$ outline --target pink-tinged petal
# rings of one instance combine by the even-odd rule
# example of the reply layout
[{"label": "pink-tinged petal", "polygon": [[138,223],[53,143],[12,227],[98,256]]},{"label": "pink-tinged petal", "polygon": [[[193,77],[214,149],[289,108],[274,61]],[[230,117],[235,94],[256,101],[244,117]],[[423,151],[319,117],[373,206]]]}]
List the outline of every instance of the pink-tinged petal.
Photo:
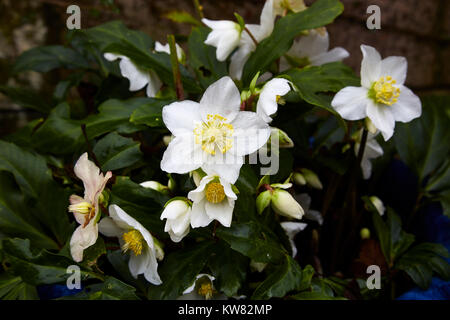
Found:
[{"label": "pink-tinged petal", "polygon": [[240,106],[241,100],[239,91],[232,79],[227,76],[225,76],[209,86],[200,100],[200,112],[203,120],[207,121],[207,115],[209,114],[213,115],[218,114],[226,118],[230,123],[234,119],[240,110]]},{"label": "pink-tinged petal", "polygon": [[381,132],[386,142],[388,140],[392,137],[394,130],[395,124],[395,120],[392,111],[392,107],[384,105],[381,105],[370,102],[367,108],[367,115],[372,122],[375,127]]},{"label": "pink-tinged petal", "polygon": [[193,134],[196,124],[202,121],[200,114],[200,107],[199,103],[188,100],[178,102],[174,102],[170,104],[163,107],[162,114],[163,121],[166,126],[175,136],[183,134]]},{"label": "pink-tinged petal", "polygon": [[83,251],[96,243],[98,236],[98,225],[95,221],[91,221],[85,228],[81,225],[77,227],[72,236],[70,242],[71,254],[75,262],[81,262],[83,259]]},{"label": "pink-tinged petal", "polygon": [[366,117],[366,111],[367,105],[370,101],[368,97],[368,90],[363,87],[345,87],[337,93],[331,103],[332,107],[341,115],[341,117],[347,120],[357,120],[362,119]]},{"label": "pink-tinged petal", "polygon": [[99,188],[103,183],[104,177],[100,174],[100,170],[93,162],[88,159],[88,154],[84,153],[79,159],[75,165],[74,170],[75,173],[78,178],[83,181],[85,192],[84,198],[89,202],[94,203],[95,196]]},{"label": "pink-tinged petal", "polygon": [[373,82],[377,81],[380,77],[381,73],[381,57],[377,50],[370,46],[365,45],[361,45],[361,50],[363,54],[363,58],[361,66],[361,85],[367,88],[370,88]]},{"label": "pink-tinged petal", "polygon": [[419,97],[414,94],[411,90],[404,86],[400,86],[400,95],[397,102],[392,107],[392,112],[396,121],[404,122],[408,122],[416,118],[421,116],[422,110],[422,106]]}]

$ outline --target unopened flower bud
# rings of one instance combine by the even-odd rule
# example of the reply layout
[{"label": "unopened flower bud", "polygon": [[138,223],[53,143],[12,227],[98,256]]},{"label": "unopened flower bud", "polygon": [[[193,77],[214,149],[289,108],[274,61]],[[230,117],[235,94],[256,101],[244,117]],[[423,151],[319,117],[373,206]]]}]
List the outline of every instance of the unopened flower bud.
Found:
[{"label": "unopened flower bud", "polygon": [[300,169],[300,170],[308,185],[314,188],[319,189],[323,189],[323,186],[318,176],[311,170],[304,168],[302,169]]},{"label": "unopened flower bud", "polygon": [[169,190],[168,190],[169,188],[156,181],[147,181],[140,184],[142,187],[152,189],[154,190],[162,193],[167,194]]},{"label": "unopened flower bud", "polygon": [[166,219],[166,223],[164,231],[169,233],[172,241],[177,242],[181,241],[190,231],[190,221],[191,207],[189,201],[185,198],[175,198],[170,200],[166,203],[165,207],[161,215],[161,220]]},{"label": "unopened flower bud", "polygon": [[301,219],[304,214],[304,210],[303,209],[298,202],[294,199],[290,193],[284,190],[280,189],[276,189],[273,193],[271,202],[273,210],[278,214],[287,217],[297,219]]},{"label": "unopened flower bud", "polygon": [[292,178],[295,184],[299,185],[301,186],[306,184],[307,183],[305,178],[301,173],[295,172],[294,174],[293,172]]},{"label": "unopened flower bud", "polygon": [[279,144],[279,148],[290,148],[294,147],[294,143],[291,138],[287,135],[288,134],[280,129],[272,127],[271,130],[273,135],[274,134],[278,134]]},{"label": "unopened flower bud", "polygon": [[379,198],[375,196],[374,196],[369,197],[369,198],[371,202],[381,216],[383,216],[385,212],[385,207],[383,203]]},{"label": "unopened flower bud", "polygon": [[165,146],[168,146],[171,141],[173,140],[174,136],[172,135],[165,135],[163,138],[163,142]]},{"label": "unopened flower bud", "polygon": [[365,240],[366,239],[370,239],[370,230],[367,228],[363,228],[360,230],[360,234],[361,238]]}]

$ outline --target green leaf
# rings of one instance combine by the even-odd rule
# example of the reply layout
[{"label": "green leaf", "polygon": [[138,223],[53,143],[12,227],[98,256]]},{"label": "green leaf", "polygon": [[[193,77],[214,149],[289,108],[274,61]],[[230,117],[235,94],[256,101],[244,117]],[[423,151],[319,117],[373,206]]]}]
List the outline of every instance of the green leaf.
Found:
[{"label": "green leaf", "polygon": [[346,127],[344,121],[331,105],[331,103],[333,96],[327,95],[326,92],[337,92],[347,86],[359,86],[360,81],[354,74],[352,69],[339,62],[335,62],[319,66],[313,66],[300,69],[296,68],[288,71],[285,74],[295,85],[301,98],[310,104],[325,109],[337,117],[340,121],[342,126]]},{"label": "green leaf", "polygon": [[269,66],[276,60],[289,50],[294,39],[303,31],[320,27],[330,23],[343,11],[343,5],[337,0],[317,0],[308,9],[298,13],[287,15],[276,22],[274,29],[271,35],[260,43],[245,65],[242,78],[243,82],[246,86],[250,83],[256,73],[259,71],[263,73],[268,70]]},{"label": "green leaf", "polygon": [[423,289],[428,288],[431,282],[433,271],[443,279],[448,281],[450,278],[450,264],[443,258],[448,258],[449,256],[446,248],[440,244],[434,243],[421,243],[414,247],[403,255],[398,261],[395,266],[395,268],[405,271],[416,284]]},{"label": "green leaf", "polygon": [[41,156],[21,149],[15,145],[7,142],[0,141],[0,170],[8,171],[13,175],[20,189],[27,198],[34,200],[27,202],[28,209],[32,212],[33,216],[51,231],[60,245],[64,244],[71,232],[67,211],[69,195],[67,191],[61,188],[53,179],[51,171],[47,166],[45,159]]},{"label": "green leaf", "polygon": [[226,62],[219,62],[216,58],[216,50],[214,47],[205,45],[204,43],[211,29],[204,27],[200,28],[193,28],[188,40],[189,51],[190,55],[188,61],[190,65],[195,72],[203,88],[207,88],[211,84],[224,76],[228,75]]},{"label": "green leaf", "polygon": [[5,273],[0,274],[0,300],[38,300],[39,298],[35,287],[26,283],[19,277],[15,277]]},{"label": "green leaf", "polygon": [[313,291],[305,291],[289,297],[298,300],[347,300],[346,298],[342,297],[336,297],[328,295],[327,294],[323,292]]},{"label": "green leaf", "polygon": [[245,192],[249,194],[255,194],[258,184],[258,178],[252,168],[249,164],[244,164],[241,168],[238,179],[236,182],[236,186],[240,192]]},{"label": "green leaf", "polygon": [[95,115],[91,115],[82,122],[86,123],[86,130],[89,140],[103,134],[117,130],[118,132],[127,134],[135,132],[141,129],[130,122],[130,118],[133,112],[140,107],[147,104],[152,99],[140,97],[124,100],[110,99],[102,103],[99,107],[99,113]]},{"label": "green leaf", "polygon": [[41,126],[36,130],[32,136],[32,142],[35,148],[42,152],[46,152],[58,155],[68,154],[72,154],[82,146],[84,142],[80,121],[70,119],[70,106],[66,103],[61,103],[52,110],[49,116]]},{"label": "green leaf", "polygon": [[229,297],[236,295],[238,291],[241,287],[245,279],[249,262],[249,259],[237,252],[233,250],[227,245],[222,243],[216,245],[214,254],[211,257],[209,263],[211,270],[216,279],[216,283],[219,291],[224,293]]},{"label": "green leaf", "polygon": [[448,217],[450,217],[450,190],[441,193],[438,199],[440,201],[444,211],[444,214]]},{"label": "green leaf", "polygon": [[33,48],[25,52],[20,56],[17,59],[13,67],[13,73],[18,73],[31,70],[39,72],[46,72],[58,68],[66,68],[70,69],[79,68],[89,68],[89,63],[79,53],[72,49],[57,45],[51,46],[44,46]]},{"label": "green leaf", "polygon": [[51,107],[50,103],[44,99],[37,93],[29,89],[25,88],[5,86],[0,86],[0,92],[9,98],[15,103],[23,107],[35,110],[42,113],[46,114],[50,111]]},{"label": "green leaf", "polygon": [[[401,158],[418,177],[421,185],[427,176],[431,175],[433,176],[450,156],[450,144],[442,142],[450,140],[450,130],[448,130],[450,123],[450,117],[447,110],[450,109],[449,98],[445,98],[430,96],[422,98],[422,116],[408,123],[403,124],[399,122],[396,126],[396,132],[394,136],[395,144]],[[428,188],[435,190],[439,179],[433,178],[429,179],[431,184]]]},{"label": "green leaf", "polygon": [[130,138],[126,138],[121,136],[115,132],[112,132],[101,139],[95,146],[93,150],[100,164],[103,171],[115,170],[131,166],[142,159],[142,154],[140,150],[140,143]]},{"label": "green leaf", "polygon": [[295,290],[299,288],[302,282],[302,271],[297,262],[289,255],[285,255],[284,258],[283,263],[274,270],[273,271],[266,280],[261,283],[255,290],[253,294],[252,299],[269,299],[273,297],[283,297],[289,292]]},{"label": "green leaf", "polygon": [[168,234],[163,231],[165,222],[160,220],[160,215],[163,209],[165,203],[169,200],[168,196],[151,189],[143,187],[132,181],[127,177],[117,177],[116,182],[113,186],[111,193],[111,204],[116,204],[123,209],[123,210],[136,219],[146,228],[151,232],[161,238],[167,238]]},{"label": "green leaf", "polygon": [[175,22],[181,23],[185,23],[190,24],[196,26],[200,26],[202,25],[201,21],[200,21],[194,17],[189,13],[185,11],[180,11],[174,10],[176,11],[171,11],[163,16]]},{"label": "green leaf", "polygon": [[163,283],[158,286],[152,286],[149,290],[149,299],[175,299],[182,295],[182,292],[194,283],[196,276],[201,272],[212,252],[214,247],[214,243],[206,242],[196,244],[194,247],[188,248],[184,248],[168,255],[163,261],[159,270],[160,275]]},{"label": "green leaf", "polygon": [[172,100],[168,100],[148,99],[148,102],[138,107],[132,114],[130,118],[131,122],[137,125],[146,125],[150,127],[164,127],[164,124],[162,120],[162,108],[167,105],[173,102]]},{"label": "green leaf", "polygon": [[276,263],[283,259],[283,257],[287,252],[282,246],[274,233],[268,228],[262,225],[252,221],[244,223],[233,223],[230,228],[219,227],[216,232],[217,236],[227,242],[231,247],[233,249],[258,262],[264,262],[262,263],[272,262]]},{"label": "green leaf", "polygon": [[[75,264],[72,260],[60,255],[51,253],[44,249],[31,248],[29,239],[16,239],[6,239],[2,241],[2,250],[5,256],[5,259],[10,265],[9,269],[14,275],[19,276],[26,282],[33,285],[50,284],[65,282],[70,275],[66,272],[68,267]],[[80,270],[82,280],[94,278],[101,279],[100,276],[92,272]]]},{"label": "green leaf", "polygon": [[18,187],[12,175],[6,172],[0,172],[0,227],[3,233],[7,235],[29,238],[35,244],[41,247],[55,249],[58,247],[54,240],[49,237],[46,233],[38,218],[33,215],[26,203],[25,198]]},{"label": "green leaf", "polygon": [[135,288],[122,282],[114,277],[107,276],[104,282],[99,284],[90,285],[85,287],[83,291],[75,295],[63,297],[58,300],[140,300],[135,293]]},{"label": "green leaf", "polygon": [[85,266],[90,267],[96,264],[98,259],[102,256],[106,254],[106,249],[104,240],[100,237],[99,236],[95,244],[87,248],[83,253],[83,260],[82,264]]}]

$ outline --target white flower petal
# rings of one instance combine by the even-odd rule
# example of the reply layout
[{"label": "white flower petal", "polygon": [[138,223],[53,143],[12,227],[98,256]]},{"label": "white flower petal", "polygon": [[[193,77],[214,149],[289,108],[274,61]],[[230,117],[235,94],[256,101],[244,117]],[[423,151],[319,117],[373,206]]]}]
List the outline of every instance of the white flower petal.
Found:
[{"label": "white flower petal", "polygon": [[166,172],[184,174],[194,170],[198,168],[201,164],[202,152],[201,148],[199,144],[195,144],[194,136],[190,134],[184,134],[176,137],[171,141],[168,147],[164,153],[161,163],[161,169]]},{"label": "white flower petal", "polygon": [[194,202],[192,206],[191,219],[191,226],[192,228],[205,227],[210,224],[213,220],[206,214],[205,205],[207,201],[203,200],[199,202]]},{"label": "white flower petal", "polygon": [[150,252],[149,250],[149,256],[148,261],[145,272],[144,271],[144,276],[147,281],[155,285],[160,285],[162,282],[159,275],[157,270],[158,264],[155,253],[152,249]]},{"label": "white flower petal", "polygon": [[196,124],[202,121],[200,114],[200,107],[199,103],[188,100],[179,102],[174,102],[170,104],[163,107],[162,114],[163,121],[166,126],[175,136],[188,133],[192,135]]},{"label": "white flower petal", "polygon": [[229,162],[225,161],[215,161],[213,156],[210,156],[209,159],[213,159],[212,161],[208,161],[202,165],[203,171],[209,175],[217,174],[222,178],[231,183],[233,183],[238,179],[240,170],[244,162],[244,156],[238,156],[228,157],[228,159],[232,158],[234,160]]},{"label": "white flower petal", "polygon": [[188,193],[188,198],[194,202],[200,202],[204,197],[204,190],[207,184],[215,178],[214,175],[210,175],[203,177],[198,187]]},{"label": "white flower petal", "polygon": [[257,103],[257,114],[264,119],[270,118],[268,117],[276,112],[278,107],[277,98],[279,96],[283,96],[289,92],[291,88],[288,80],[281,78],[275,78],[266,83],[263,87],[260,93],[259,99]]},{"label": "white flower petal", "polygon": [[252,50],[251,46],[240,46],[238,50],[231,56],[231,60],[229,70],[230,75],[233,79],[240,80],[241,80],[242,74],[244,67],[245,64],[249,58],[251,54]]},{"label": "white flower petal", "polygon": [[406,79],[407,71],[408,66],[407,61],[404,57],[391,56],[386,58],[381,61],[381,72],[380,76],[386,77],[389,76],[396,80],[396,85],[403,85]]},{"label": "white flower petal", "polygon": [[145,71],[141,70],[127,57],[122,57],[119,65],[122,75],[129,80],[130,84],[129,91],[137,91],[141,89],[150,82],[150,78],[149,73]]},{"label": "white flower petal", "polygon": [[408,122],[416,118],[421,116],[422,110],[422,106],[419,97],[414,94],[411,90],[404,86],[400,86],[400,95],[398,99],[397,103],[391,106],[393,115],[396,121],[404,122]]},{"label": "white flower petal", "polygon": [[146,95],[151,98],[156,96],[156,95],[160,89],[163,83],[162,82],[159,78],[157,74],[153,70],[149,70],[148,75],[149,73],[149,80],[148,85],[146,91]]},{"label": "white flower petal", "polygon": [[368,97],[368,90],[363,87],[345,87],[336,94],[331,104],[334,108],[341,116],[343,118],[349,120],[357,120],[365,118],[367,114],[366,115],[367,106],[370,101]]},{"label": "white flower petal", "polygon": [[390,106],[383,105],[379,105],[372,102],[370,102],[367,107],[367,115],[377,129],[380,130],[386,142],[392,136],[394,131],[395,123],[394,117]]},{"label": "white flower petal", "polygon": [[223,20],[215,21],[203,18],[202,22],[212,29],[204,43],[213,46],[217,48],[216,53],[217,60],[221,61],[225,61],[231,52],[238,46],[240,39],[240,26],[236,23],[232,21]]},{"label": "white flower petal", "polygon": [[271,130],[265,121],[254,112],[244,111],[240,112],[232,123],[234,129],[233,136],[233,146],[229,151],[235,155],[242,156],[253,153],[265,145],[271,134]]},{"label": "white flower petal", "polygon": [[215,203],[206,202],[205,205],[206,214],[212,219],[219,221],[222,225],[226,227],[230,227],[232,219],[232,215],[234,208],[234,200],[232,205],[230,206],[229,202],[224,200],[219,203],[213,204]]},{"label": "white flower petal", "polygon": [[239,91],[232,79],[226,75],[209,86],[203,95],[200,101],[200,113],[203,119],[206,120],[208,114],[214,115],[218,114],[226,118],[230,123],[234,119],[240,110],[240,106],[241,100]]},{"label": "white flower petal", "polygon": [[99,228],[99,232],[108,237],[121,237],[121,236],[124,232],[124,230],[117,225],[112,218],[108,217],[104,217],[99,223],[98,228]]},{"label": "white flower petal", "polygon": [[273,0],[267,0],[265,3],[261,12],[260,21],[260,31],[258,35],[258,41],[260,41],[264,39],[269,36],[272,32],[274,28],[275,19],[276,17],[276,13],[274,10]]},{"label": "white flower petal", "polygon": [[79,225],[72,235],[70,242],[71,255],[76,262],[81,262],[83,259],[83,251],[96,243],[98,236],[98,224],[93,220],[85,227]]},{"label": "white flower petal", "polygon": [[220,177],[219,180],[222,185],[224,188],[225,195],[229,198],[235,200],[237,199],[237,195],[233,192],[231,185],[231,184],[224,179]]},{"label": "white flower petal", "polygon": [[174,200],[169,203],[164,209],[161,215],[160,219],[176,219],[181,216],[185,214],[189,209],[189,205],[185,201],[181,200]]},{"label": "white flower petal", "polygon": [[133,277],[137,278],[139,274],[143,274],[145,271],[150,257],[148,249],[144,249],[146,250],[143,250],[142,254],[137,256],[132,253],[130,254],[129,263],[128,262],[130,272]]},{"label": "white flower petal", "polygon": [[363,58],[361,66],[361,83],[363,87],[370,88],[373,82],[377,81],[380,77],[381,71],[381,57],[377,50],[370,46],[365,45],[361,45],[361,50],[363,54]]},{"label": "white flower petal", "polygon": [[310,58],[311,65],[315,66],[319,66],[328,63],[339,61],[341,61],[346,58],[350,55],[348,51],[343,48],[339,47],[338,47],[326,52],[325,52],[321,54]]}]

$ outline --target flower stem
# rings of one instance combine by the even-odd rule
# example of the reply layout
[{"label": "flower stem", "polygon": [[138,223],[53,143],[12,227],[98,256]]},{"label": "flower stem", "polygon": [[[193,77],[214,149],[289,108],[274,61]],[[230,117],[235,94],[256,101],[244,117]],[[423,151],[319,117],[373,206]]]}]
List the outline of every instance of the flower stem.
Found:
[{"label": "flower stem", "polygon": [[201,18],[199,19],[203,19],[204,17],[203,11],[203,7],[200,3],[199,0],[193,0],[194,6],[198,15]]},{"label": "flower stem", "polygon": [[249,35],[251,39],[252,39],[256,46],[258,45],[258,42],[251,32],[249,30],[246,26],[244,29]]},{"label": "flower stem", "polygon": [[168,41],[170,48],[170,52],[171,62],[175,88],[178,100],[183,100],[184,98],[184,92],[181,80],[181,76],[178,61],[175,39],[174,35],[168,35]]},{"label": "flower stem", "polygon": [[368,131],[365,127],[363,130],[363,131],[360,145],[357,158],[357,165],[359,168],[363,157],[366,145],[368,135]]}]

